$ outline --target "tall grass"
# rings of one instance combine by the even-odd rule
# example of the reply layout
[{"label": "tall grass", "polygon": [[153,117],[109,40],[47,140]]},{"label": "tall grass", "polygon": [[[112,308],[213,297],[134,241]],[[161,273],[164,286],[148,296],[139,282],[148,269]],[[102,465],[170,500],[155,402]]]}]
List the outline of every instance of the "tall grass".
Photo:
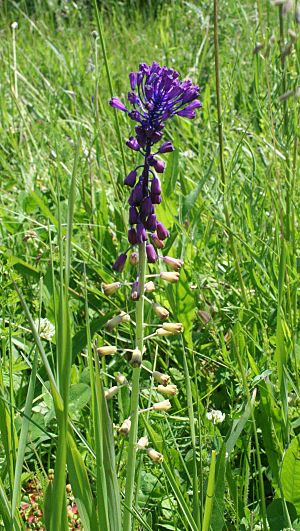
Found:
[{"label": "tall grass", "polygon": [[[16,530],[25,529],[31,508],[29,481],[34,480],[41,493],[42,524],[51,531],[70,527],[69,486],[84,530],[122,530],[125,516],[133,529],[244,530],[298,528],[300,516],[298,488],[299,412],[298,204],[299,70],[299,4],[295,2],[272,3],[247,1],[183,2],[109,2],[102,4],[58,2],[6,2],[1,3],[0,135],[1,325],[0,382],[0,528]],[[148,435],[151,446],[165,457],[159,465],[134,448],[133,440],[121,439],[118,428],[131,414],[132,372],[125,349],[133,348],[133,328],[124,322],[115,333],[105,330],[105,322],[124,309],[135,320],[128,286],[134,271],[128,267],[118,279],[110,268],[120,250],[126,248],[127,197],[121,185],[132,156],[121,148],[131,132],[122,114],[118,119],[107,103],[112,94],[127,97],[128,73],[140,63],[156,61],[170,65],[202,87],[203,112],[195,122],[173,120],[167,133],[178,149],[168,157],[159,216],[172,233],[163,252],[185,260],[179,284],[157,288],[154,299],[169,310],[172,320],[184,323],[183,338],[150,338],[139,376],[140,408],[162,399],[148,373],[155,369],[169,374],[179,390],[169,413],[141,412],[137,436]],[[128,381],[109,402],[105,397],[119,371]],[[119,280],[125,284],[112,298],[105,295],[100,284]],[[117,345],[117,355],[99,360],[96,345]],[[149,336],[158,322],[146,303],[144,318]],[[39,318],[47,318],[55,327],[55,336],[44,338]],[[206,413],[217,409],[226,415],[222,423],[212,422]],[[136,459],[136,473],[127,459]]]}]

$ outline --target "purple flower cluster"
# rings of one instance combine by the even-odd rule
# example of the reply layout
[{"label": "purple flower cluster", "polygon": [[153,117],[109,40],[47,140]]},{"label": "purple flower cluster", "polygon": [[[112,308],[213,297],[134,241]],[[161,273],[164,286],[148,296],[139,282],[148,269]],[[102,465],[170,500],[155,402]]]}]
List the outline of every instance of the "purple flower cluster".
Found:
[{"label": "purple flower cluster", "polygon": [[[126,143],[129,148],[142,154],[144,158],[144,163],[138,166],[129,173],[124,180],[124,184],[132,188],[129,200],[129,223],[128,240],[131,247],[147,241],[146,250],[148,262],[153,263],[158,259],[155,248],[163,248],[165,239],[170,235],[164,225],[157,220],[155,212],[155,206],[161,203],[161,184],[158,175],[164,172],[165,164],[157,156],[174,150],[171,141],[165,141],[153,154],[151,150],[152,146],[161,140],[166,120],[176,114],[191,119],[195,118],[195,110],[201,107],[201,103],[197,98],[199,94],[199,86],[193,85],[190,80],[180,81],[178,72],[154,62],[151,66],[144,63],[140,65],[138,72],[133,72],[129,74],[131,90],[128,94],[128,101],[134,110],[129,110],[116,96],[109,101],[111,106],[124,112],[137,123],[135,130],[136,135],[130,137]],[[122,253],[117,259],[113,267],[116,271],[122,272],[126,261],[126,253]]]}]

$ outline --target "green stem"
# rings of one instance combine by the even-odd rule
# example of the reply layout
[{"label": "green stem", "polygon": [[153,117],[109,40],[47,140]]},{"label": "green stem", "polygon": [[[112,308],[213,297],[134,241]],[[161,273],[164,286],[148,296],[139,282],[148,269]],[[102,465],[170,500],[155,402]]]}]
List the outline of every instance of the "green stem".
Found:
[{"label": "green stem", "polygon": [[224,152],[223,131],[220,86],[221,86],[220,79],[219,49],[218,36],[218,0],[214,0],[214,41],[215,63],[216,89],[217,104],[218,126],[219,147],[220,167],[221,188],[223,196],[223,205],[225,218],[228,231],[228,236],[231,249],[239,282],[242,298],[246,307],[248,307],[248,302],[247,295],[241,271],[237,250],[236,248],[232,230],[226,194],[226,175],[224,161]]},{"label": "green stem", "polygon": [[206,498],[205,507],[204,517],[203,522],[202,531],[210,531],[210,522],[212,513],[214,493],[215,491],[215,481],[216,459],[216,450],[212,450],[211,459],[208,482]]},{"label": "green stem", "polygon": [[[108,61],[103,31],[102,22],[100,18],[99,12],[97,4],[97,0],[94,0],[94,5],[98,30],[105,67],[108,81],[110,95],[112,99],[114,95],[113,87]],[[121,154],[124,173],[125,176],[127,172],[126,169],[126,165],[125,156],[122,137],[121,134],[118,116],[116,108],[114,109],[114,113],[116,126],[116,130],[120,147]]]},{"label": "green stem", "polygon": [[184,343],[182,341],[183,359],[183,365],[185,377],[189,422],[190,431],[191,439],[191,443],[193,455],[193,516],[196,523],[199,529],[201,529],[201,514],[200,510],[199,489],[198,479],[199,475],[198,471],[197,454],[197,448],[195,426],[195,421],[193,405],[193,399],[191,383],[191,378],[189,372],[188,365],[186,357],[186,352],[184,347]]},{"label": "green stem", "polygon": [[249,389],[246,375],[239,348],[238,342],[233,336],[233,340],[238,363],[242,378],[243,384],[246,394],[248,403],[251,409],[251,419],[253,428],[253,432],[255,444],[256,457],[258,470],[259,486],[261,502],[261,510],[263,522],[263,530],[266,531],[268,530],[267,519],[264,484],[262,471],[261,456],[261,451],[258,438],[257,431],[256,423],[253,404],[251,399],[251,395]]},{"label": "green stem", "polygon": [[[129,437],[127,471],[127,475],[125,489],[125,501],[124,518],[123,531],[131,531],[132,508],[134,489],[134,485],[136,458],[136,447],[138,427],[139,386],[140,373],[141,371],[140,366],[133,369],[131,400],[131,427]],[[136,306],[136,347],[143,353],[144,331],[144,292],[145,278],[146,256],[146,243],[139,244],[139,279],[141,296]]]}]

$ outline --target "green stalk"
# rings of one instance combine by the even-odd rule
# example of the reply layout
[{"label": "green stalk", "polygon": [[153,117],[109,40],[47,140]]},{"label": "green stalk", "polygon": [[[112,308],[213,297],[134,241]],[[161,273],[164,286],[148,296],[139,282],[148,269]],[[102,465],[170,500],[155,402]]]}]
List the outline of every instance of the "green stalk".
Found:
[{"label": "green stalk", "polygon": [[[133,369],[131,400],[131,427],[129,437],[127,469],[127,476],[125,488],[125,499],[124,520],[123,531],[131,531],[132,508],[134,489],[134,485],[136,458],[136,448],[138,425],[139,386],[139,379],[141,370],[139,366]],[[144,291],[145,279],[146,257],[146,243],[139,244],[139,276],[140,290],[141,294],[136,306],[136,347],[143,353],[144,328]]]},{"label": "green stalk", "polygon": [[217,104],[218,126],[219,147],[220,167],[221,188],[223,196],[223,205],[225,218],[228,231],[228,236],[231,249],[234,260],[236,270],[238,277],[243,301],[246,307],[248,307],[248,302],[247,295],[240,267],[238,255],[233,235],[226,195],[226,175],[224,161],[224,148],[223,135],[222,112],[221,106],[220,77],[219,49],[218,36],[218,0],[214,0],[214,42],[215,64],[216,88]]},{"label": "green stalk", "polygon": [[[279,267],[278,290],[277,321],[276,335],[282,334],[282,315],[288,314],[293,327],[294,318],[293,313],[291,295],[291,289],[293,289],[293,281],[289,280],[292,273],[291,269],[296,260],[293,254],[293,245],[292,241],[295,231],[295,226],[292,227],[293,211],[293,202],[291,201],[293,192],[293,169],[290,162],[290,152],[289,119],[288,102],[285,98],[283,101],[283,137],[285,144],[285,154],[286,158],[285,171],[286,176],[285,181],[286,188],[285,193],[285,203],[286,207],[285,216],[285,226],[282,231],[281,248],[281,257]],[[285,444],[289,443],[288,406],[287,398],[288,388],[286,373],[286,369],[288,360],[287,350],[284,357],[280,356],[281,367],[282,371],[280,380],[280,390],[283,407],[283,415]],[[281,55],[282,91],[284,95],[287,91],[287,84],[286,59],[284,56],[284,29],[283,6],[279,5],[280,50]],[[292,349],[294,356],[296,360],[295,349],[295,336],[292,332]],[[285,290],[286,298],[282,297]],[[286,288],[283,286],[286,282]]]},{"label": "green stalk", "polygon": [[[113,88],[108,61],[105,43],[102,25],[97,4],[97,0],[94,0],[94,6],[96,15],[96,19],[99,35],[103,56],[107,77],[108,80],[109,90],[111,98],[114,96]],[[115,122],[116,126],[116,130],[120,147],[121,154],[124,172],[125,176],[127,172],[126,169],[125,152],[124,154],[123,140],[121,134],[118,116],[116,109],[114,109]]]},{"label": "green stalk", "polygon": [[213,500],[215,488],[215,480],[216,458],[216,450],[212,450],[211,459],[208,482],[206,498],[204,515],[203,522],[202,531],[210,531],[210,523],[212,512],[213,504]]},{"label": "green stalk", "polygon": [[238,363],[241,374],[242,379],[244,388],[246,393],[248,403],[251,409],[251,419],[253,428],[253,432],[255,444],[256,457],[258,469],[259,486],[261,501],[261,509],[263,522],[263,530],[266,531],[268,530],[267,517],[265,495],[264,483],[263,479],[261,459],[261,453],[258,439],[256,422],[254,412],[254,407],[251,398],[244,366],[242,361],[238,343],[238,342],[233,335],[233,340]]},{"label": "green stalk", "polygon": [[182,343],[183,353],[183,364],[185,379],[187,397],[187,401],[191,441],[193,456],[193,516],[196,523],[200,530],[201,527],[201,516],[200,507],[199,492],[198,475],[197,452],[197,448],[195,426],[195,421],[193,405],[193,400],[191,384],[191,379],[186,358],[186,352],[183,344]]}]

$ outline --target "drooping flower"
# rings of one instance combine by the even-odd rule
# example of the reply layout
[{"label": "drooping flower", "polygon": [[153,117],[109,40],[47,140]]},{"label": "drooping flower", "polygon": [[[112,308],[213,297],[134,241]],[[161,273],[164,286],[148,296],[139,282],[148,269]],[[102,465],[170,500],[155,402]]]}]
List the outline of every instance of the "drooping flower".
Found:
[{"label": "drooping flower", "polygon": [[[131,248],[149,239],[148,231],[152,231],[151,240],[157,248],[163,248],[163,242],[169,235],[168,230],[157,219],[155,213],[155,205],[159,205],[162,200],[162,191],[160,181],[156,174],[162,174],[165,169],[165,162],[155,156],[171,152],[175,149],[171,141],[166,140],[152,154],[152,147],[162,139],[166,121],[173,116],[176,115],[191,119],[196,117],[195,111],[202,106],[198,98],[200,91],[199,87],[188,80],[180,81],[179,73],[172,69],[154,62],[152,65],[140,64],[138,71],[129,73],[129,78],[131,90],[128,94],[129,109],[116,96],[109,101],[111,106],[126,113],[136,123],[135,130],[135,136],[131,136],[126,143],[129,148],[141,154],[144,158],[144,163],[133,169],[124,179],[124,184],[132,188],[129,200],[129,225],[128,238]],[[113,267],[117,272],[123,272],[127,251],[118,257]],[[157,255],[152,244],[146,244],[148,262],[153,263],[157,260]]]}]

